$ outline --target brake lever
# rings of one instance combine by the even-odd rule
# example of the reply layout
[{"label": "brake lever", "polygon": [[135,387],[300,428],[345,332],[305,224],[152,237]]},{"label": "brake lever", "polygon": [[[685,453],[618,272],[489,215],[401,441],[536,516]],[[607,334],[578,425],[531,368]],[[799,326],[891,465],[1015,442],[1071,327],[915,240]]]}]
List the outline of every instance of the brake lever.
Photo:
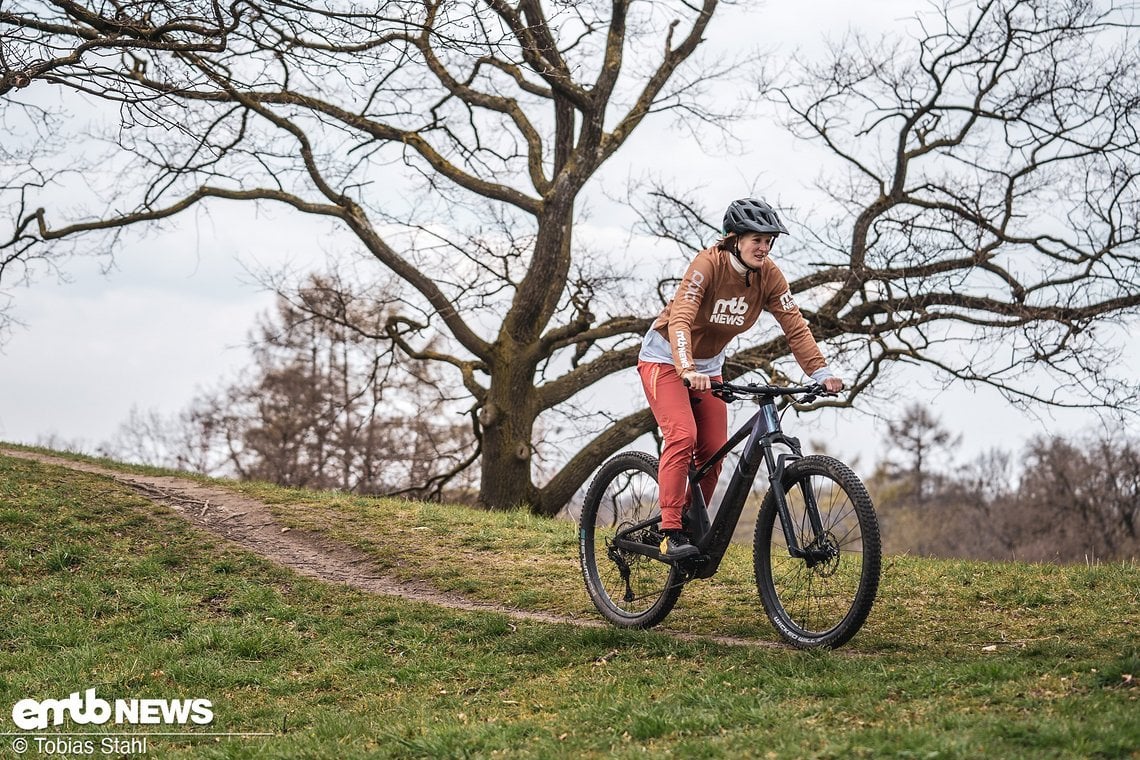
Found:
[{"label": "brake lever", "polygon": [[815,384],[806,394],[798,399],[795,403],[800,404],[809,404],[822,397],[833,397],[839,394],[830,392],[821,384]]},{"label": "brake lever", "polygon": [[711,391],[713,396],[727,403],[732,403],[740,399],[730,391],[722,388]]},{"label": "brake lever", "polygon": [[809,404],[821,398],[829,398],[838,397],[841,393],[828,391],[826,388],[818,384],[804,396],[798,399],[796,403],[803,404]]}]

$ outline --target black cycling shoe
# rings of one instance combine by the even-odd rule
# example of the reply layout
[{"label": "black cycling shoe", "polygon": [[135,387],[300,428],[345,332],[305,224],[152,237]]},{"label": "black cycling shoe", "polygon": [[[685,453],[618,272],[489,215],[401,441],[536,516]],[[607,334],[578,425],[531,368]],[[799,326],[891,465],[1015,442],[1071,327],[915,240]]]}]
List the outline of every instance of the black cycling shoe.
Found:
[{"label": "black cycling shoe", "polygon": [[698,548],[690,543],[688,538],[683,531],[675,530],[664,531],[665,537],[660,543],[659,550],[662,556],[670,560],[681,560],[693,557],[699,554]]}]

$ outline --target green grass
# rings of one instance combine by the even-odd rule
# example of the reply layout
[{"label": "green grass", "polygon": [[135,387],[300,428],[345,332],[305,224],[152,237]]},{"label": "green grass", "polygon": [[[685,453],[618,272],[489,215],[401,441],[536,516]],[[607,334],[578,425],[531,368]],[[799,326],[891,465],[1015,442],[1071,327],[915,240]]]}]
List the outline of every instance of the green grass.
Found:
[{"label": "green grass", "polygon": [[[967,563],[887,557],[879,602],[863,631],[842,651],[825,653],[678,640],[661,632],[633,632],[518,621],[499,614],[461,612],[366,594],[305,579],[197,531],[164,507],[156,506],[110,480],[0,456],[0,732],[13,731],[10,709],[21,698],[49,699],[96,686],[103,698],[210,699],[216,715],[209,732],[272,732],[272,737],[150,741],[149,757],[265,758],[448,757],[709,757],[1140,758],[1140,571],[1133,565],[1075,566]],[[269,503],[283,524],[320,531],[370,553],[389,573],[486,601],[595,619],[578,573],[574,526],[518,513],[486,513],[455,507],[230,484]],[[735,547],[717,578],[689,587],[665,624],[672,629],[776,642],[755,597],[747,548]]]}]

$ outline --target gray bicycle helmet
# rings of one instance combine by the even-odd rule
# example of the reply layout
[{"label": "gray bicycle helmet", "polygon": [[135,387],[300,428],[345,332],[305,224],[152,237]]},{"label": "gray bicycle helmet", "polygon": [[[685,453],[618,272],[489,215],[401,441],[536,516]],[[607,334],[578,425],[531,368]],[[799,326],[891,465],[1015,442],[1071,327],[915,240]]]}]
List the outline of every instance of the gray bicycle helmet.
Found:
[{"label": "gray bicycle helmet", "polygon": [[726,233],[739,233],[752,232],[774,234],[788,234],[787,230],[780,221],[776,213],[771,206],[762,200],[747,198],[732,202],[725,213],[723,225]]}]

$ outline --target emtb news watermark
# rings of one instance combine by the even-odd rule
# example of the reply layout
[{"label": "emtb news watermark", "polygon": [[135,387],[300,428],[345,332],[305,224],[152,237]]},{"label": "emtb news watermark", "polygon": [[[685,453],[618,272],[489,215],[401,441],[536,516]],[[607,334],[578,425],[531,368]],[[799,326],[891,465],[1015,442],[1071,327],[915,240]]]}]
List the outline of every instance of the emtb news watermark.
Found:
[{"label": "emtb news watermark", "polygon": [[[12,707],[11,718],[16,727],[27,733],[7,733],[11,748],[18,754],[32,753],[51,756],[72,755],[113,755],[148,754],[148,740],[156,737],[181,738],[272,736],[272,733],[218,733],[202,731],[201,727],[210,726],[214,720],[214,707],[209,699],[105,699],[98,696],[94,687],[81,691],[77,691],[62,699],[22,699]],[[121,732],[124,727],[153,727],[166,727],[174,730],[135,729],[136,733]],[[69,732],[70,727],[86,727],[85,731]]]},{"label": "emtb news watermark", "polygon": [[50,699],[44,700],[22,699],[13,706],[11,715],[14,725],[26,731],[35,731],[64,725],[69,717],[72,724],[101,726],[111,723],[115,725],[210,725],[214,719],[212,702],[206,699],[173,700],[157,699],[115,699],[113,703],[96,696],[96,688],[91,688],[82,693],[73,691],[67,699]]}]

